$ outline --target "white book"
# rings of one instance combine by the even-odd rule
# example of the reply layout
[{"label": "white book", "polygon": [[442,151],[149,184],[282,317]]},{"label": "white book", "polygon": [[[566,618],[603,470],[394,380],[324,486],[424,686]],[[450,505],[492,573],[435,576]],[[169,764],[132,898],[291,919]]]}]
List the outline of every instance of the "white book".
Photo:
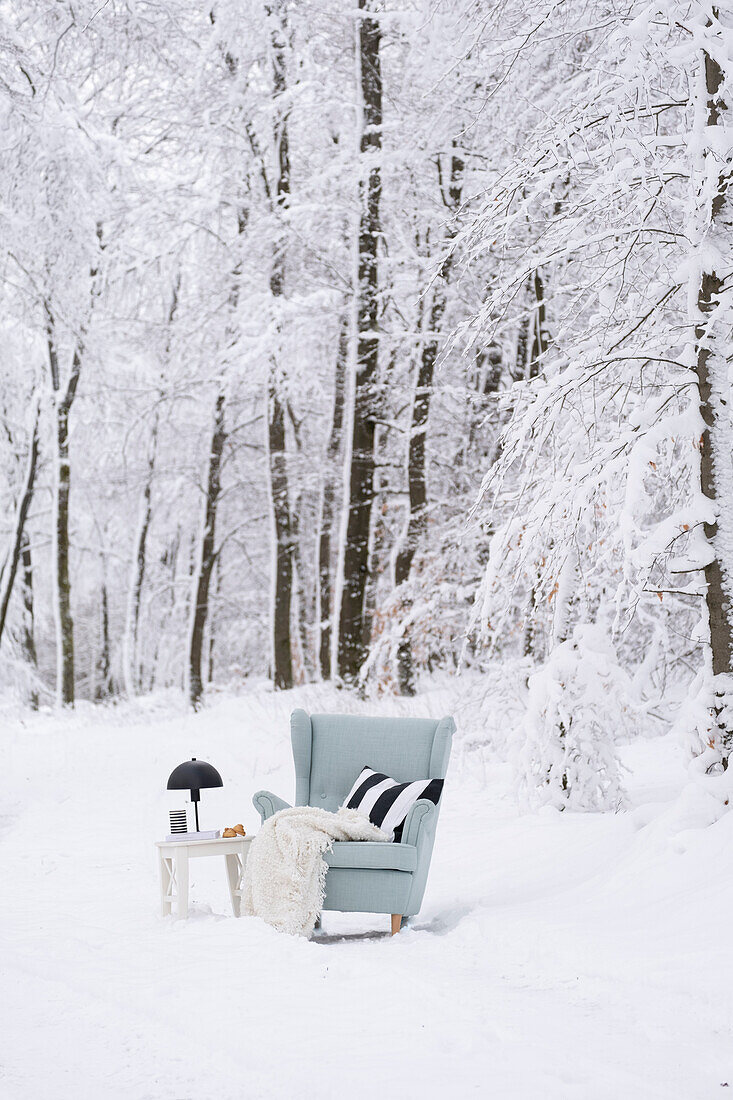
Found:
[{"label": "white book", "polygon": [[221,830],[212,830],[210,831],[197,831],[173,834],[167,835],[165,839],[168,842],[182,842],[198,840],[212,840],[221,838]]}]

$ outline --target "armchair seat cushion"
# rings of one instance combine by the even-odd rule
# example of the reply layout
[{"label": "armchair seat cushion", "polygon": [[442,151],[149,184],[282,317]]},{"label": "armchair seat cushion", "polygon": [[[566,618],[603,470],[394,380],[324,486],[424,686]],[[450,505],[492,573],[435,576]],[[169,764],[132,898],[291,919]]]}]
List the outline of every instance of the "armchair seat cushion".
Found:
[{"label": "armchair seat cushion", "polygon": [[363,841],[337,841],[330,852],[324,854],[325,861],[331,867],[366,869],[384,869],[414,872],[417,866],[417,849],[414,845]]}]

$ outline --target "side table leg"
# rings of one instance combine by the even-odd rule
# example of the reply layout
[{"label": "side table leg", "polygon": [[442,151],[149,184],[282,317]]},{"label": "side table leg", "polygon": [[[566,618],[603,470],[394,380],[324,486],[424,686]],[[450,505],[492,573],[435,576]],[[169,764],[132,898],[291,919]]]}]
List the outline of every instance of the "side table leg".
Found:
[{"label": "side table leg", "polygon": [[163,851],[159,849],[159,869],[160,891],[161,915],[166,916],[170,915],[172,910],[171,902],[173,891],[174,876],[173,867],[173,861],[164,855]]},{"label": "side table leg", "polygon": [[234,917],[240,917],[241,913],[241,887],[243,875],[243,861],[238,854],[234,853],[225,855],[226,869],[229,889]]},{"label": "side table leg", "polygon": [[188,886],[189,882],[188,863],[188,851],[183,847],[176,849],[175,856],[175,870],[177,905],[177,917],[184,919],[188,918]]}]

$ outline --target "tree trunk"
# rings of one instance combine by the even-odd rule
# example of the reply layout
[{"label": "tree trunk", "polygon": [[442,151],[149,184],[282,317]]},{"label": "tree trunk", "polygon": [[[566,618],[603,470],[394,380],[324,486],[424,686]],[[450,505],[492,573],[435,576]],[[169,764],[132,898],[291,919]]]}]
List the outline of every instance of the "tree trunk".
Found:
[{"label": "tree trunk", "polygon": [[537,376],[540,369],[542,358],[548,350],[549,342],[549,336],[546,325],[546,309],[544,295],[544,285],[539,271],[535,271],[532,281],[532,289],[534,297],[534,304],[532,314],[532,339],[527,374],[527,378],[533,378]]},{"label": "tree trunk", "polygon": [[101,588],[100,601],[100,649],[95,669],[95,676],[94,697],[96,701],[102,701],[108,698],[113,694],[114,688],[111,675],[110,639],[109,630],[109,610],[108,591],[106,579],[103,579]]},{"label": "tree trunk", "polygon": [[[291,616],[293,592],[293,542],[288,479],[284,406],[278,391],[278,364],[273,361],[268,388],[268,451],[275,548],[272,619],[272,634],[273,682],[276,689],[287,689],[293,686],[291,630]],[[274,134],[277,166],[276,205],[278,213],[287,206],[290,192],[290,173],[287,116],[287,109],[284,105],[287,89],[285,59],[285,32],[283,7],[278,3],[271,34],[273,65],[273,99],[278,114]],[[283,296],[285,280],[283,226],[279,219],[270,280],[270,288],[275,303]],[[266,9],[273,16],[273,6]]]},{"label": "tree trunk", "polygon": [[[375,453],[377,457],[377,469],[375,473],[375,488],[371,519],[366,591],[365,592],[365,614],[371,627],[378,618],[378,582],[384,571],[384,563],[388,547],[388,529],[387,525],[388,499],[379,475],[379,457],[385,445],[382,433],[378,432],[378,436]],[[381,624],[377,623],[377,631]]]},{"label": "tree trunk", "polygon": [[[700,481],[702,494],[717,505],[717,522],[704,524],[704,534],[714,553],[704,569],[715,692],[713,739],[720,751],[725,766],[733,746],[733,728],[730,713],[730,689],[725,678],[730,675],[733,652],[733,575],[733,520],[731,450],[733,444],[727,358],[730,353],[731,329],[730,318],[731,292],[725,285],[730,276],[730,239],[733,232],[733,206],[730,193],[733,165],[728,143],[722,160],[718,140],[711,136],[705,138],[700,188],[706,195],[701,204],[705,219],[705,237],[727,242],[720,250],[714,245],[699,250],[710,269],[703,268],[697,293],[696,362],[701,417],[705,425],[700,442]],[[710,136],[725,125],[721,114],[730,109],[724,93],[724,75],[718,61],[707,50],[703,51],[704,93],[698,106],[698,128]],[[720,34],[709,20],[706,30],[714,44],[720,45]],[[720,270],[710,264],[718,256]],[[717,26],[718,9],[711,10]]]},{"label": "tree trunk", "polygon": [[303,552],[302,531],[308,532],[312,531],[311,513],[306,492],[301,491],[298,495],[292,513],[293,564],[293,621],[297,628],[297,637],[300,660],[300,677],[298,682],[309,683],[315,678],[315,656],[313,640],[313,625],[316,621],[315,588],[306,582],[311,572],[307,557]]},{"label": "tree trunk", "polygon": [[60,374],[55,335],[55,323],[50,308],[46,305],[48,354],[55,408],[56,460],[56,482],[54,528],[55,590],[55,609],[57,640],[57,704],[64,706],[73,706],[75,694],[73,621],[71,611],[71,596],[69,570],[69,504],[71,483],[69,453],[69,417],[78,386],[83,348],[80,340],[74,350],[69,378],[65,391],[62,396]]},{"label": "tree trunk", "polygon": [[203,693],[203,681],[202,666],[204,634],[209,608],[209,588],[216,556],[215,547],[215,530],[217,509],[221,488],[220,476],[222,455],[226,437],[224,420],[225,402],[224,394],[220,391],[217,396],[209,459],[204,521],[200,557],[194,585],[194,598],[190,636],[188,671],[188,691],[190,704],[196,710],[200,705]]},{"label": "tree trunk", "polygon": [[271,381],[269,397],[268,428],[269,459],[271,494],[275,533],[275,566],[272,622],[273,626],[273,681],[276,689],[287,689],[293,686],[292,655],[290,623],[293,582],[293,545],[285,449],[285,424],[284,411]]},{"label": "tree trunk", "polygon": [[[408,451],[408,483],[409,509],[406,532],[395,562],[395,584],[399,587],[409,579],[415,553],[426,532],[427,526],[427,488],[426,437],[435,368],[439,350],[439,340],[436,334],[440,332],[447,303],[447,290],[452,264],[452,254],[449,254],[442,266],[440,277],[436,282],[428,318],[428,330],[431,335],[422,346],[412,407]],[[400,694],[411,696],[415,694],[414,668],[409,626],[406,626],[397,653],[397,672]],[[464,160],[454,152],[451,157],[450,183],[446,206],[452,211],[453,219],[460,205]],[[456,227],[454,220],[446,233],[445,246],[455,237]],[[409,611],[410,602],[406,595],[403,599],[403,610]]]},{"label": "tree trunk", "polygon": [[[529,282],[528,290],[533,299],[532,305],[524,329],[524,337],[520,339],[519,349],[523,349],[525,359],[524,363],[517,362],[518,377],[529,380],[537,377],[540,369],[541,359],[548,349],[549,340],[546,324],[546,311],[544,297],[544,285],[539,272],[536,270]],[[525,612],[525,618],[522,649],[524,657],[538,658],[538,639],[537,624],[535,620],[537,609],[537,600],[536,585],[532,583]]]},{"label": "tree trunk", "polygon": [[549,337],[546,325],[546,311],[543,280],[538,270],[528,281],[526,292],[532,301],[528,306],[528,313],[521,324],[517,343],[516,364],[513,376],[515,380],[532,379],[538,375],[542,357],[547,351],[549,344]]},{"label": "tree trunk", "polygon": [[21,559],[25,535],[25,526],[33,495],[38,459],[39,404],[36,404],[33,421],[25,478],[18,500],[11,544],[2,577],[2,590],[0,594],[0,639],[2,638],[15,579]]},{"label": "tree trunk", "polygon": [[332,536],[337,517],[337,489],[340,471],[335,470],[341,450],[349,344],[349,325],[345,318],[340,330],[335,370],[334,401],[331,427],[327,449],[322,493],[317,571],[319,639],[319,665],[322,678],[326,680],[331,678],[331,618],[333,609]]},{"label": "tree trunk", "polygon": [[143,488],[142,501],[132,566],[132,578],[128,600],[127,617],[123,643],[123,671],[126,694],[131,697],[139,691],[141,686],[138,664],[138,634],[141,598],[146,566],[146,547],[152,512],[151,507],[151,500],[157,441],[158,424],[156,416],[152,431],[145,484]]},{"label": "tree trunk", "polygon": [[68,442],[69,428],[69,404],[63,400],[57,407],[57,491],[55,533],[58,631],[58,701],[64,705],[73,705],[75,694],[73,621],[71,611],[71,596],[69,572],[69,532],[70,467]]},{"label": "tree trunk", "polygon": [[[408,449],[408,481],[409,509],[406,532],[395,561],[395,583],[398,588],[408,581],[416,550],[426,531],[427,521],[426,507],[427,497],[426,436],[435,365],[438,349],[437,340],[431,339],[423,345],[413,400]],[[397,655],[399,689],[401,694],[410,696],[415,694],[414,672],[409,628],[406,628]],[[430,332],[437,332],[445,306],[444,287],[436,290],[429,316]],[[405,595],[402,608],[407,612],[411,601]]]},{"label": "tree trunk", "polygon": [[30,670],[30,678],[31,684],[28,696],[29,706],[34,710],[38,709],[39,697],[36,685],[37,679],[37,654],[34,635],[34,607],[32,553],[28,535],[24,531],[21,555],[23,571],[22,580],[23,619],[21,634],[21,649],[26,663]]},{"label": "tree trunk", "polygon": [[375,420],[378,410],[377,378],[379,355],[378,319],[379,311],[378,247],[380,235],[381,168],[378,159],[382,146],[382,88],[379,21],[369,15],[373,0],[359,0],[360,18],[358,50],[363,117],[360,147],[368,178],[360,186],[361,209],[359,229],[357,308],[357,356],[354,395],[346,538],[343,556],[343,570],[338,645],[338,674],[345,684],[355,684],[368,653],[371,626],[366,606],[367,579],[371,515],[374,498],[375,444]]},{"label": "tree trunk", "polygon": [[215,590],[215,601],[214,610],[210,619],[210,625],[208,641],[208,656],[207,681],[210,685],[214,679],[215,659],[215,647],[216,635],[215,626],[216,608],[221,588],[221,564],[220,555],[217,555],[215,562],[216,577]]}]

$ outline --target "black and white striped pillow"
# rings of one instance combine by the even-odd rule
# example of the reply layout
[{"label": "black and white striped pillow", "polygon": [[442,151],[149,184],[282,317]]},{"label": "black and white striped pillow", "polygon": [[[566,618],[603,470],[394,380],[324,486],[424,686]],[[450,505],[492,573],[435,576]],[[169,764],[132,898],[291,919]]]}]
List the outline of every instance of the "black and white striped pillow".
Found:
[{"label": "black and white striped pillow", "polygon": [[401,839],[403,825],[408,812],[414,803],[421,798],[427,799],[437,805],[441,795],[444,781],[440,779],[425,779],[401,784],[384,774],[364,766],[344,803],[345,808],[355,809],[368,817],[371,822],[393,836],[397,842]]}]

